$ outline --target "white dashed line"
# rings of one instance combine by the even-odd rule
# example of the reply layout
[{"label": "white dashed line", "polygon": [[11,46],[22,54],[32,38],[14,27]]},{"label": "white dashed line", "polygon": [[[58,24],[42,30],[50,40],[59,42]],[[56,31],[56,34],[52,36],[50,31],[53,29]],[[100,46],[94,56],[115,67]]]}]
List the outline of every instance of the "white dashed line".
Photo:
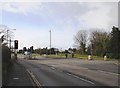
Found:
[{"label": "white dashed line", "polygon": [[[91,81],[81,78],[78,76],[68,73],[65,74],[67,74],[74,77],[84,81],[88,82],[92,84],[96,84]],[[55,69],[59,71],[60,72],[65,72],[59,69],[54,68],[56,67],[52,67],[55,65],[51,65],[51,69]]]},{"label": "white dashed line", "polygon": [[12,78],[16,80],[16,79],[20,79],[18,78]]},{"label": "white dashed line", "polygon": [[78,76],[68,73],[67,74],[69,75],[79,79],[90,83],[92,84],[96,84],[88,80],[81,78]]},{"label": "white dashed line", "polygon": [[51,65],[53,67],[56,65]]},{"label": "white dashed line", "polygon": [[97,71],[106,73],[115,75],[119,75],[119,74],[111,72],[109,72],[101,70],[97,70]]},{"label": "white dashed line", "polygon": [[54,70],[56,68],[52,67],[50,68]]}]

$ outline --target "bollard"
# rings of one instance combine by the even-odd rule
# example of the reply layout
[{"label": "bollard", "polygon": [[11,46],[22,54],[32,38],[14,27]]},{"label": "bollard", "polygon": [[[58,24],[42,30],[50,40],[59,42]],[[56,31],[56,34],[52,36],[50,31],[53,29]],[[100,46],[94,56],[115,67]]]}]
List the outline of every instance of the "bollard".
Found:
[{"label": "bollard", "polygon": [[107,56],[104,56],[104,60],[106,61],[107,60]]},{"label": "bollard", "polygon": [[91,60],[91,55],[88,55],[88,60]]}]

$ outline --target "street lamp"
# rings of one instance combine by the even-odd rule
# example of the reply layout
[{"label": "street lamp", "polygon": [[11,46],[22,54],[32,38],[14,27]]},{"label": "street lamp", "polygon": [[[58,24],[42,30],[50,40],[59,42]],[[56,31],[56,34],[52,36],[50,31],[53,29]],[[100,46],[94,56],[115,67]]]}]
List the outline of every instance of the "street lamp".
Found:
[{"label": "street lamp", "polygon": [[50,33],[50,55],[51,53],[51,30],[49,31]]}]

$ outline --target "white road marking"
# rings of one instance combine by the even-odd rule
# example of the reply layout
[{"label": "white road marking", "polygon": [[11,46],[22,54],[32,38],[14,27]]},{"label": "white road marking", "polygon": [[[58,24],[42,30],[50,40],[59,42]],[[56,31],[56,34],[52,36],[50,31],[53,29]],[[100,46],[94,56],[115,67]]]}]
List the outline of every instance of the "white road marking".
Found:
[{"label": "white road marking", "polygon": [[110,74],[119,75],[118,73],[109,72],[101,70],[97,70],[97,71],[106,73]]},{"label": "white road marking", "polygon": [[56,68],[52,67],[50,68],[54,70]]},{"label": "white road marking", "polygon": [[13,78],[13,79],[17,80],[15,79],[21,79],[19,78]]},{"label": "white road marking", "polygon": [[41,88],[42,85],[40,83],[33,74],[32,72],[27,69],[28,74],[29,73],[33,80],[39,88]]},{"label": "white road marking", "polygon": [[[97,70],[97,69],[95,70],[100,72],[104,73],[102,72],[109,74],[120,75],[119,73],[110,72],[101,70]],[[91,71],[91,69],[87,68],[85,68],[89,70],[87,71]]]},{"label": "white road marking", "polygon": [[64,72],[62,70],[58,69],[57,70],[57,71],[62,72]]},{"label": "white road marking", "polygon": [[56,65],[49,65],[53,67]]},{"label": "white road marking", "polygon": [[63,71],[59,69],[52,66],[51,69],[56,70],[60,72],[64,72]]},{"label": "white road marking", "polygon": [[88,82],[92,84],[96,84],[91,81],[81,78],[78,76],[68,73],[67,74],[69,75],[82,80]]},{"label": "white road marking", "polygon": [[[91,81],[81,78],[78,76],[68,73],[67,74],[69,75],[82,80],[88,82],[92,84],[96,84]],[[53,66],[55,65],[50,65],[53,67],[50,68],[55,69],[57,68],[55,68]],[[57,70],[61,72],[64,72],[62,70],[58,69]]]}]

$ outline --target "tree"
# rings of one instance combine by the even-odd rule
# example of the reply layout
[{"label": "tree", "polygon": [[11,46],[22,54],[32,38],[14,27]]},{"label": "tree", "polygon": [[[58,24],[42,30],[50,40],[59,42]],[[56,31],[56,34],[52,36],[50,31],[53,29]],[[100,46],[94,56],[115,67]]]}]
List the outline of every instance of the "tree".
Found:
[{"label": "tree", "polygon": [[87,53],[88,55],[92,55],[92,48],[90,43],[87,47]]},{"label": "tree", "polygon": [[35,48],[34,53],[36,53],[42,55],[42,49],[40,48],[36,49]]},{"label": "tree", "polygon": [[23,50],[21,49],[17,52],[19,53],[23,53]]},{"label": "tree", "polygon": [[73,53],[74,53],[78,50],[76,48],[73,48]]},{"label": "tree", "polygon": [[75,36],[74,35],[75,46],[79,49],[81,54],[85,54],[86,53],[85,49],[86,51],[86,47],[87,37],[88,37],[86,31],[82,30],[80,30],[80,32],[79,30]]},{"label": "tree", "polygon": [[65,50],[64,53],[69,53],[68,50]]},{"label": "tree", "polygon": [[25,47],[23,47],[23,51],[27,51],[27,48]]},{"label": "tree", "polygon": [[68,51],[70,53],[72,53],[73,49],[72,51],[72,48],[69,48]]},{"label": "tree", "polygon": [[29,47],[27,50],[29,53],[31,51]]},{"label": "tree", "polygon": [[113,26],[111,34],[111,37],[108,48],[108,52],[110,57],[118,59],[120,58],[120,32],[119,28],[118,28],[114,26]]},{"label": "tree", "polygon": [[34,49],[32,45],[30,48],[30,52],[33,53],[34,53]]},{"label": "tree", "polygon": [[[97,31],[93,31],[91,37],[90,41],[91,43],[88,47],[89,54],[91,51],[93,55],[102,56],[106,54],[107,50],[108,43],[110,39],[110,37],[109,33],[105,32]],[[90,50],[90,48],[91,48],[91,49]]]},{"label": "tree", "polygon": [[42,50],[42,54],[46,54],[47,52],[47,48],[43,48]]},{"label": "tree", "polygon": [[55,54],[55,48],[51,48],[51,50],[50,48],[51,54]]}]

